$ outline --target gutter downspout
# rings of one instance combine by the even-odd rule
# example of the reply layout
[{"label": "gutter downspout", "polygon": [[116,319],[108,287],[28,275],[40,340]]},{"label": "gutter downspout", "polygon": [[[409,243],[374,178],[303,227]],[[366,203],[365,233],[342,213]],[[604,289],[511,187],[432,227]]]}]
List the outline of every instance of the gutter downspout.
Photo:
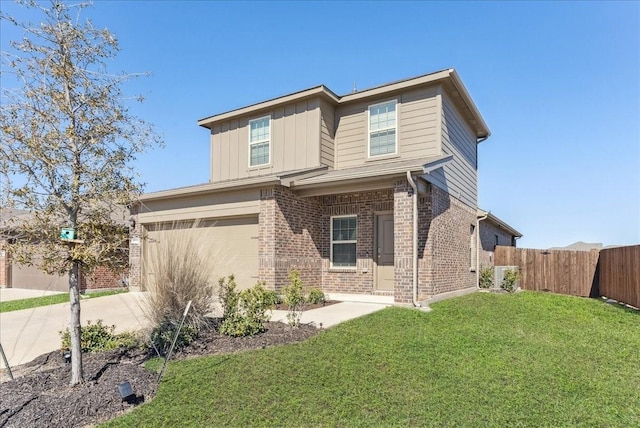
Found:
[{"label": "gutter downspout", "polygon": [[480,228],[480,221],[485,220],[488,216],[490,212],[486,212],[485,216],[477,217],[476,222],[476,231],[475,229],[476,237],[476,267],[475,265],[476,271],[476,288],[479,289],[480,287],[479,283],[480,275],[480,262],[479,258],[480,252],[480,238],[479,234]]},{"label": "gutter downspout", "polygon": [[412,302],[415,307],[421,307],[420,303],[418,303],[417,298],[418,293],[417,288],[418,266],[417,267],[418,259],[418,192],[416,184],[411,174],[411,171],[407,171],[407,180],[413,191],[413,225],[412,229],[413,241],[413,252],[412,250],[413,261],[412,268],[413,266],[412,287]]}]

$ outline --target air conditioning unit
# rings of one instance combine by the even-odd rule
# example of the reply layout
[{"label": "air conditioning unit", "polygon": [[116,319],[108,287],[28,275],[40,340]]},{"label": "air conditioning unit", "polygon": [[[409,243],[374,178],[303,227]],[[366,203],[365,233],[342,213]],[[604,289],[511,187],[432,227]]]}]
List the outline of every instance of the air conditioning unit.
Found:
[{"label": "air conditioning unit", "polygon": [[[492,288],[501,288],[501,285],[504,279],[505,273],[506,271],[511,270],[519,271],[519,266],[494,266],[494,284]],[[520,286],[520,282],[518,280],[516,283],[516,288]]]}]

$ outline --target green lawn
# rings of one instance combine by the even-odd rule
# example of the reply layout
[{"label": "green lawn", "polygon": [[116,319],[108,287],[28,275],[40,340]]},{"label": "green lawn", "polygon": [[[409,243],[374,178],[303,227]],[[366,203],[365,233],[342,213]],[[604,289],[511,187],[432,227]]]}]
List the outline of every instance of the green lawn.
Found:
[{"label": "green lawn", "polygon": [[[57,294],[33,298],[0,302],[0,313],[8,312],[55,304],[64,303],[69,301],[69,293],[60,293],[62,294]],[[109,290],[107,291],[103,291],[86,293],[81,295],[81,299],[95,298],[100,297],[122,293],[127,290]]]},{"label": "green lawn", "polygon": [[228,356],[209,357],[171,363],[155,399],[130,413],[106,424],[111,427],[254,426],[494,426],[501,427],[532,426],[637,426],[640,421],[640,314],[598,301],[542,293],[524,292],[512,295],[475,294],[434,304],[430,313],[395,307],[339,325],[303,343]]}]

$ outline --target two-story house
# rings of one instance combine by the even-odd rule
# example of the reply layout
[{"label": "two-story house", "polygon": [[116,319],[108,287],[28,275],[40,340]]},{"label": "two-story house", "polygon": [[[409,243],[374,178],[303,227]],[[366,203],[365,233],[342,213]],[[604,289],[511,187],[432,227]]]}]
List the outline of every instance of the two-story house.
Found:
[{"label": "two-story house", "polygon": [[288,283],[288,271],[297,269],[306,285],[320,287],[333,298],[343,294],[375,296],[398,303],[411,303],[444,293],[476,288],[478,227],[481,214],[477,208],[477,145],[491,133],[455,70],[449,69],[339,96],[323,85],[202,119],[197,124],[210,130],[211,176],[207,184],[145,194],[131,211],[135,222],[130,249],[130,285],[143,287],[146,276],[154,274],[145,265],[145,253],[153,246],[177,236],[198,240],[207,250],[202,253],[210,265],[212,280],[234,273],[241,289],[249,287],[259,280],[278,290]]}]

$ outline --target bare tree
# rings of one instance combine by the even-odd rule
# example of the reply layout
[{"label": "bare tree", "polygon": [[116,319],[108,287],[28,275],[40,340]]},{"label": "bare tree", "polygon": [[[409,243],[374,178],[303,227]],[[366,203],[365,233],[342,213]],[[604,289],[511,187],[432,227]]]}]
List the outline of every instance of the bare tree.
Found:
[{"label": "bare tree", "polygon": [[[123,209],[139,195],[141,188],[131,164],[137,155],[152,147],[162,144],[151,125],[129,113],[127,106],[132,99],[123,97],[122,84],[140,74],[110,74],[105,63],[114,58],[119,49],[116,38],[109,30],[95,28],[90,20],[81,18],[82,11],[90,4],[71,4],[56,0],[45,6],[31,0],[20,0],[21,5],[37,12],[43,21],[38,24],[22,22],[6,14],[1,15],[2,20],[23,30],[24,38],[11,42],[11,52],[2,52],[3,70],[3,87],[13,77],[17,83],[14,88],[3,88],[0,109],[0,172],[2,179],[0,206],[28,210],[33,214],[10,226],[12,233],[8,248],[17,262],[36,266],[46,273],[68,274],[71,312],[72,384],[83,382],[80,330],[79,272],[88,273],[100,265],[119,270],[126,262],[122,252],[128,245],[128,229],[122,226]],[[59,237],[62,227],[75,229],[76,241],[64,241]],[[121,211],[119,223],[113,213]]]}]

